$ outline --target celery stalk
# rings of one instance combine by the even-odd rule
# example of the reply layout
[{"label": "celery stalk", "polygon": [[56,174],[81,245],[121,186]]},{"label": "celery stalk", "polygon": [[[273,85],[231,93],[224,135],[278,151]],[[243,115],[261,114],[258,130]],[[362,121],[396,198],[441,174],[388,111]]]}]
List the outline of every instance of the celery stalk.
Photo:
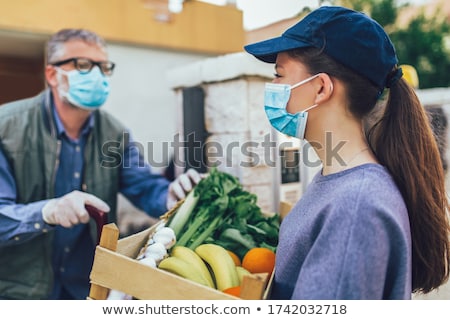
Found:
[{"label": "celery stalk", "polygon": [[192,237],[207,220],[208,214],[208,209],[203,208],[203,211],[199,212],[195,219],[192,222],[187,228],[184,232],[179,239],[177,237],[176,245],[179,246],[187,246],[187,244],[191,239]]},{"label": "celery stalk", "polygon": [[193,241],[188,247],[193,250],[205,241],[216,229],[219,224],[222,220],[222,218],[220,215],[214,218],[214,219],[202,233],[193,240]]}]

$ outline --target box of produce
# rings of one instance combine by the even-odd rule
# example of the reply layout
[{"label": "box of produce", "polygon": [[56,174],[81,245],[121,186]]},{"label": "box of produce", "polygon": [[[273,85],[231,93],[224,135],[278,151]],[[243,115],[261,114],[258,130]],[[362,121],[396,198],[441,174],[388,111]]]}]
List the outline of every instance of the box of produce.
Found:
[{"label": "box of produce", "polygon": [[279,218],[277,214],[264,214],[256,203],[257,197],[243,188],[236,177],[212,168],[210,173],[178,205],[161,217],[160,221],[146,230],[122,239],[118,240],[119,231],[114,224],[104,225],[100,242],[97,247],[91,274],[91,284],[90,299],[156,299],[160,300],[255,299],[264,299],[268,295],[275,262],[275,254],[278,238]]}]

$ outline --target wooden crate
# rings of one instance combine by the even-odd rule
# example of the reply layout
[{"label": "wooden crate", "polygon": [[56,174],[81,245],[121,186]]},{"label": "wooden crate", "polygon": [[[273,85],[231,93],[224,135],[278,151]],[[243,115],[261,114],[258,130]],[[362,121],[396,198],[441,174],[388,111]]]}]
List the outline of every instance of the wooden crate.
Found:
[{"label": "wooden crate", "polygon": [[[163,270],[144,265],[135,259],[141,249],[147,241],[149,236],[157,228],[157,224],[143,231],[119,240],[119,230],[115,224],[108,224],[103,227],[100,242],[96,249],[92,270],[90,275],[91,283],[91,289],[88,299],[102,300],[107,298],[110,289],[114,289],[125,293],[137,299],[148,300],[209,300],[240,299],[236,297],[196,283]],[[244,277],[241,287],[241,299],[265,299],[268,295],[271,281],[266,274],[256,274]]]}]

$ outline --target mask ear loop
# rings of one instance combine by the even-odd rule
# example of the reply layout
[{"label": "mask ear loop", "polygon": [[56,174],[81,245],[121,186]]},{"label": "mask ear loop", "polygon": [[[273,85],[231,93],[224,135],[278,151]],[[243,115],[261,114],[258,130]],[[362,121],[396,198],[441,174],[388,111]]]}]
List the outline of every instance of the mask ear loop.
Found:
[{"label": "mask ear loop", "polygon": [[315,104],[303,110],[302,112],[306,112],[309,111],[309,110],[314,108],[318,106],[318,104]]},{"label": "mask ear loop", "polygon": [[[70,87],[69,77],[68,76],[68,72],[65,70],[57,66],[55,66],[56,74],[57,82],[58,80],[57,91],[61,98],[65,98],[66,97]],[[65,76],[65,79],[62,77]]]},{"label": "mask ear loop", "polygon": [[319,76],[319,74],[315,74],[317,75],[314,75],[303,80],[295,84],[290,87],[291,90],[297,88],[299,86],[304,85],[302,84],[306,83],[311,80]]}]

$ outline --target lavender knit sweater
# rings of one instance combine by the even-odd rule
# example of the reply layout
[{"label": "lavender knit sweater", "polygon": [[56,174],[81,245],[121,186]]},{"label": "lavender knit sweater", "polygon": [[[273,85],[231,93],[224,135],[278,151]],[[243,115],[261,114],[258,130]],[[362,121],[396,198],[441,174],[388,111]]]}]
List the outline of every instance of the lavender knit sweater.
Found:
[{"label": "lavender knit sweater", "polygon": [[411,299],[411,244],[409,220],[405,204],[399,191],[387,170],[380,165],[367,164],[327,176],[317,174],[300,200],[282,222],[277,252],[275,276],[271,299],[315,299],[319,300],[342,299]]}]

